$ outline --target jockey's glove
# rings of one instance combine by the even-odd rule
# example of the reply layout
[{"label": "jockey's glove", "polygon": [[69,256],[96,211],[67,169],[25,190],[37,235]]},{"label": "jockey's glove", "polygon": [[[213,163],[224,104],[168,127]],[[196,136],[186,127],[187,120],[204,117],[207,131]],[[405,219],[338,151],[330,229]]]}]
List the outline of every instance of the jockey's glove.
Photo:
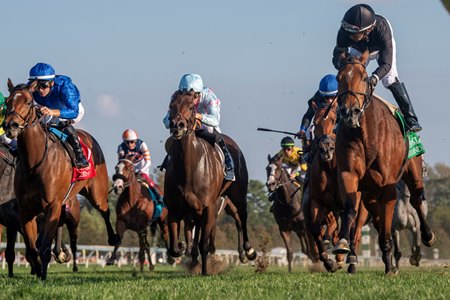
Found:
[{"label": "jockey's glove", "polygon": [[372,90],[374,90],[379,81],[378,77],[375,75],[371,75],[369,79],[369,83],[371,87]]}]

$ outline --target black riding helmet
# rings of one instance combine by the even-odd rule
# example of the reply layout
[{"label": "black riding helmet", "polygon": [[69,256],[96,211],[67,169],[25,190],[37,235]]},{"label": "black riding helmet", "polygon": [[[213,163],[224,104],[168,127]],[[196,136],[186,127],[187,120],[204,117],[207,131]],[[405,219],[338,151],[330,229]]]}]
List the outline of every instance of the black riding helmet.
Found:
[{"label": "black riding helmet", "polygon": [[343,19],[341,23],[342,28],[346,31],[350,33],[359,33],[367,30],[374,26],[376,21],[375,18],[375,13],[373,9],[369,5],[365,4],[359,4],[350,8],[345,14]]},{"label": "black riding helmet", "polygon": [[291,137],[288,136],[284,137],[281,141],[281,147],[284,148],[293,147],[295,144],[294,140]]}]

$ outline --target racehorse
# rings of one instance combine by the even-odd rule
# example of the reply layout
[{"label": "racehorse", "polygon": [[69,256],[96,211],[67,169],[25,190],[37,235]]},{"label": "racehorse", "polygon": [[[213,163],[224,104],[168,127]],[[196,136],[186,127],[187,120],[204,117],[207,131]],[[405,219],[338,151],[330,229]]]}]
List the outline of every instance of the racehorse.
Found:
[{"label": "racehorse", "polygon": [[[26,247],[26,256],[37,276],[44,280],[47,276],[47,270],[51,255],[51,244],[57,229],[64,199],[69,199],[79,193],[86,197],[97,210],[99,210],[105,222],[108,235],[108,242],[112,245],[116,244],[116,236],[109,220],[110,212],[108,206],[108,176],[104,156],[96,140],[87,132],[79,130],[78,134],[82,141],[92,152],[93,161],[95,166],[96,176],[90,179],[75,182],[71,184],[73,169],[70,157],[61,142],[56,139],[49,133],[48,129],[41,121],[43,117],[33,100],[32,94],[36,89],[37,81],[32,82],[29,86],[23,84],[15,87],[8,78],[8,86],[10,95],[6,100],[6,114],[3,125],[8,138],[17,138],[19,154],[19,158],[16,168],[16,175],[14,188],[19,206],[19,217],[23,230]],[[38,250],[36,245],[37,233],[36,215],[44,213],[44,225],[39,231],[41,243]]]},{"label": "racehorse", "polygon": [[[337,225],[336,218],[343,208],[338,193],[338,187],[335,148],[335,135],[334,130],[337,118],[337,102],[335,101],[325,107],[319,107],[313,103],[313,108],[315,112],[312,122],[312,134],[313,138],[312,142],[314,151],[313,160],[308,170],[309,174],[308,192],[303,200],[303,209],[305,216],[305,220],[311,232],[318,250],[319,258],[323,263],[327,271],[334,272],[344,264],[344,257],[341,253],[336,255],[336,263],[332,260],[328,258],[327,249],[324,244],[324,231],[322,227],[323,222],[327,223],[327,229],[334,232],[328,232],[333,235],[337,229]],[[337,241],[335,239],[332,242],[334,245]]]},{"label": "racehorse", "polygon": [[15,259],[15,252],[14,247],[18,232],[21,232],[20,223],[18,217],[18,205],[15,196],[14,190],[15,166],[15,160],[13,156],[9,151],[7,147],[0,143],[0,188],[2,192],[0,194],[0,224],[6,227],[6,243],[5,258],[8,265],[8,276],[13,278],[13,266]]},{"label": "racehorse", "polygon": [[373,95],[373,91],[369,83],[365,66],[368,61],[369,52],[367,49],[360,58],[345,56],[341,57],[338,75],[338,102],[341,119],[337,133],[336,144],[339,189],[344,208],[341,219],[340,243],[333,248],[335,253],[349,253],[356,258],[356,253],[349,246],[351,228],[356,218],[361,198],[372,216],[374,224],[379,234],[379,242],[386,274],[396,274],[397,270],[392,266],[392,241],[391,236],[392,222],[396,197],[396,184],[400,177],[405,181],[411,193],[411,203],[417,212],[421,223],[422,240],[425,245],[431,246],[436,242],[436,238],[425,219],[423,196],[424,192],[421,174],[422,167],[420,158],[407,159],[408,152],[399,125],[386,105]]},{"label": "racehorse", "polygon": [[[170,254],[175,257],[180,257],[185,249],[178,244],[178,233],[181,220],[186,217],[185,224],[189,224],[189,218],[193,220],[197,229],[194,238],[192,254],[193,264],[197,264],[198,247],[202,258],[202,274],[207,275],[207,256],[210,250],[210,245],[214,244],[213,239],[217,208],[217,200],[223,194],[227,195],[238,209],[240,219],[242,224],[243,240],[243,246],[247,258],[253,261],[256,257],[256,253],[248,241],[246,223],[247,217],[246,196],[248,181],[248,176],[242,153],[237,145],[232,139],[225,135],[224,139],[234,161],[236,181],[224,181],[224,177],[222,153],[212,144],[201,138],[197,138],[195,132],[198,123],[195,118],[194,93],[177,91],[172,97],[169,108],[170,120],[170,131],[173,141],[169,154],[171,158],[171,162],[167,167],[165,175],[165,190],[169,213]],[[200,234],[201,230],[201,238],[199,243]]]},{"label": "racehorse", "polygon": [[400,180],[397,185],[397,200],[394,213],[392,231],[394,247],[395,268],[399,269],[399,264],[402,254],[400,244],[400,231],[407,229],[411,232],[411,236],[410,242],[411,246],[411,255],[409,260],[411,265],[418,266],[421,260],[420,237],[420,221],[416,211],[414,209],[410,203],[410,194],[404,182]]},{"label": "racehorse", "polygon": [[[150,253],[150,246],[147,239],[147,229],[152,222],[156,222],[159,226],[167,249],[168,247],[167,208],[164,208],[160,216],[152,220],[155,210],[155,205],[152,199],[149,189],[138,180],[133,163],[133,155],[126,158],[120,159],[115,168],[115,173],[113,177],[113,186],[115,193],[119,195],[116,207],[117,220],[116,221],[116,231],[122,241],[124,233],[127,229],[137,232],[139,239],[139,254],[140,270],[143,271],[145,259],[145,254],[147,254],[150,272],[154,269]],[[115,245],[112,255],[106,263],[112,266],[117,258],[117,251],[120,245],[120,242]],[[169,256],[169,263],[173,263],[173,259]]]},{"label": "racehorse", "polygon": [[316,251],[311,251],[313,241],[308,240],[307,235],[301,200],[301,188],[296,185],[290,180],[288,172],[282,165],[282,157],[278,155],[271,157],[269,153],[268,157],[267,176],[266,186],[269,193],[274,193],[273,208],[273,215],[278,225],[280,234],[283,239],[287,251],[288,271],[292,272],[293,250],[291,243],[291,232],[294,231],[299,238],[302,252],[315,261],[312,254]]}]

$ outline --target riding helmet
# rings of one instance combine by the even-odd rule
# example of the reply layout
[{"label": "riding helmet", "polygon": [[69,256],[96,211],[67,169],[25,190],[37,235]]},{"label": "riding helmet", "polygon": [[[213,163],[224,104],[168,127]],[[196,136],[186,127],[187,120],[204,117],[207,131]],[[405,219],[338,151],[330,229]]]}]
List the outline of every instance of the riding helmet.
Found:
[{"label": "riding helmet", "polygon": [[294,141],[291,137],[287,136],[285,137],[281,140],[281,147],[284,148],[291,147],[295,146],[295,142]]},{"label": "riding helmet", "polygon": [[36,65],[32,67],[29,73],[29,80],[35,80],[50,81],[54,79],[55,77],[55,72],[54,68],[50,65],[45,63],[37,63]]},{"label": "riding helmet", "polygon": [[138,139],[137,134],[133,129],[127,129],[123,132],[122,137],[124,141],[134,141]]},{"label": "riding helmet", "polygon": [[194,90],[194,92],[201,92],[203,89],[203,82],[201,76],[197,74],[186,74],[182,76],[182,77],[179,84],[179,90],[181,91],[185,90],[187,91]]},{"label": "riding helmet", "polygon": [[335,75],[331,74],[328,74],[321,79],[319,86],[319,93],[323,96],[331,96],[333,97],[337,95],[338,91],[338,83]]},{"label": "riding helmet", "polygon": [[343,19],[341,23],[342,28],[346,31],[350,33],[359,33],[367,30],[374,26],[376,21],[375,17],[375,13],[373,9],[369,5],[365,4],[359,4],[350,8],[345,14]]}]

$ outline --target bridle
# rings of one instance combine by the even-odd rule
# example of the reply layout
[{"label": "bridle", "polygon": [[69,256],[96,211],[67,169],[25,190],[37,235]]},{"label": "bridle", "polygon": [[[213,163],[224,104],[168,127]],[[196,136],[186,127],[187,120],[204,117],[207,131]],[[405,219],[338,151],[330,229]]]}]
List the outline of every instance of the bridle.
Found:
[{"label": "bridle", "polygon": [[[312,125],[313,130],[311,132],[311,136],[313,141],[315,141],[317,149],[318,147],[319,149],[318,145],[322,138],[327,137],[333,141],[334,143],[335,141],[335,137],[331,137],[333,136],[327,134],[323,134],[320,136],[316,138],[314,132],[315,129],[317,125],[314,118],[314,121]],[[333,99],[331,103],[329,103],[326,109],[325,114],[321,117],[324,121],[325,120],[328,118],[330,112],[333,111],[335,114],[337,119],[337,113],[336,109],[333,109],[333,105],[336,100],[337,99]]]},{"label": "bridle", "polygon": [[[187,135],[194,131],[195,131],[199,124],[197,123],[199,122],[196,118],[196,111],[194,105],[190,108],[190,113],[189,117],[187,117],[183,116],[180,112],[176,113],[174,117],[171,118],[170,125],[170,129],[173,130],[181,130],[184,132],[183,135]],[[179,97],[180,95],[175,93],[175,97]],[[185,96],[186,95],[181,95],[181,96]],[[182,122],[181,124],[179,123]]]},{"label": "bridle", "polygon": [[[357,100],[359,96],[363,96],[364,100],[358,116],[358,120],[361,120],[361,118],[364,112],[370,103],[372,98],[373,92],[373,90],[370,85],[367,76],[366,77],[365,81],[366,85],[366,90],[365,92],[355,91],[348,89],[338,94],[337,98],[338,100],[339,109],[341,110],[341,107],[345,98],[345,96],[349,95],[354,96]],[[362,63],[360,61],[354,60],[347,60],[347,61],[343,63],[339,66],[339,71],[343,66],[348,65],[361,65],[364,69],[365,73],[366,71],[366,66]]]},{"label": "bridle", "polygon": [[[132,173],[134,173],[134,165],[132,161],[128,159],[120,159],[117,165],[116,166],[116,173],[113,175],[112,180],[115,181],[118,179],[121,179],[124,183],[124,189],[130,185]],[[125,163],[126,163],[130,164],[131,168],[132,168],[128,176],[129,177],[127,177],[120,173],[118,173],[118,166],[121,164],[125,165]]]}]

